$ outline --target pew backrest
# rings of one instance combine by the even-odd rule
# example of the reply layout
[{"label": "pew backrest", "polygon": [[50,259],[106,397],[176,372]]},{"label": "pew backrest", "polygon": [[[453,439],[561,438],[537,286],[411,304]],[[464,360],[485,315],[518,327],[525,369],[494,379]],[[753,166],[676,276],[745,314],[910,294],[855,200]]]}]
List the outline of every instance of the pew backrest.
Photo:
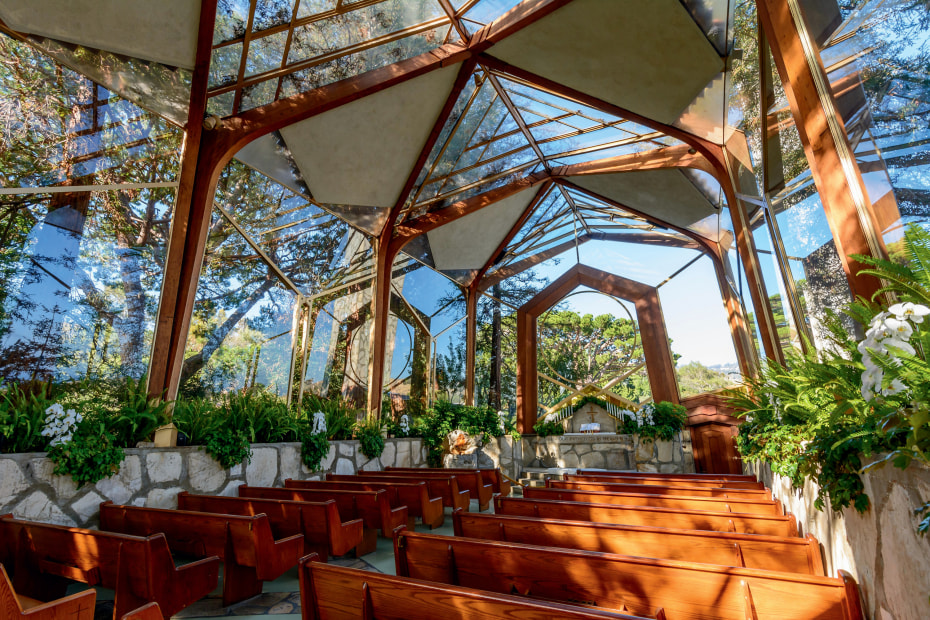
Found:
[{"label": "pew backrest", "polygon": [[504,515],[456,512],[452,515],[455,536],[629,555],[696,562],[825,576],[823,561],[819,545],[814,537],[795,538],[659,527],[637,526]]},{"label": "pew backrest", "polygon": [[643,620],[634,616],[596,609],[543,601],[467,588],[437,584],[419,580],[324,564],[314,561],[314,556],[308,556],[301,561],[300,580],[302,620],[349,620],[382,618],[412,620],[432,620],[436,618],[447,620],[496,620],[500,618],[511,618],[525,620],[550,620],[554,618],[569,620]]},{"label": "pew backrest", "polygon": [[547,480],[547,487],[529,487],[524,490],[524,498],[551,499],[597,503],[605,503],[621,505],[662,507],[689,510],[704,510],[708,511],[776,515],[783,514],[783,508],[780,502],[772,500],[748,500],[736,498],[723,498],[657,495],[642,493],[617,493],[605,491],[590,491],[571,488],[572,483],[554,480]]},{"label": "pew backrest", "polygon": [[396,467],[390,466],[385,468],[385,471],[418,471],[441,472],[458,471],[479,472],[485,484],[490,484],[495,494],[509,495],[511,488],[511,482],[504,476],[499,468],[426,468]]},{"label": "pew backrest", "polygon": [[372,480],[362,481],[356,479],[352,476],[333,476],[324,481],[316,481],[285,479],[284,484],[285,488],[306,489],[334,489],[351,491],[356,490],[367,490],[371,491],[384,490],[388,495],[389,502],[392,508],[406,506],[409,516],[422,518],[424,523],[435,527],[443,523],[443,509],[441,497],[430,497],[427,483],[423,481],[395,482],[383,480],[377,481]]},{"label": "pew backrest", "polygon": [[578,601],[646,616],[661,606],[669,620],[704,618],[711,620],[812,620],[863,620],[857,586],[851,577],[831,578],[763,570],[717,566],[708,564],[634,557],[623,555],[433,535],[401,531],[395,537],[397,575],[505,593],[514,591],[557,600]]},{"label": "pew backrest", "polygon": [[674,483],[679,486],[717,487],[737,489],[764,489],[764,484],[751,477],[747,479],[733,479],[721,477],[697,478],[685,476],[679,478],[675,475],[653,474],[642,474],[634,475],[621,472],[600,472],[596,470],[589,470],[579,469],[576,474],[587,476],[593,475],[601,477],[609,477],[614,478],[619,482],[625,482],[631,484],[666,486]]},{"label": "pew backrest", "polygon": [[[13,585],[4,566],[0,563],[0,617],[4,620],[93,620],[95,610],[96,592],[93,588],[47,602],[43,602],[24,596],[18,596],[14,590]],[[158,618],[152,620],[161,620],[161,614]]]},{"label": "pew backrest", "polygon": [[601,469],[579,468],[576,472],[581,475],[587,474],[617,476],[635,478],[692,480],[735,481],[742,481],[757,482],[756,476],[746,474],[723,474],[701,473],[664,473]]},{"label": "pew backrest", "polygon": [[772,500],[771,493],[768,489],[730,489],[722,487],[677,486],[675,481],[670,481],[668,486],[646,485],[624,482],[618,482],[615,478],[566,474],[563,478],[564,484],[560,488],[574,488],[580,490],[595,490],[625,493],[636,493],[689,496],[696,497],[715,497],[749,499],[759,499]]},{"label": "pew backrest", "polygon": [[754,534],[788,537],[796,537],[798,533],[796,520],[790,515],[759,515],[632,506],[521,498],[495,498],[495,513],[513,515],[622,524]]},{"label": "pew backrest", "polygon": [[[430,496],[442,498],[443,505],[447,507],[468,509],[471,495],[468,490],[460,488],[458,478],[454,476],[428,477],[420,478],[427,484]],[[363,472],[351,477],[361,481],[379,481],[410,482],[410,477],[389,472]],[[326,479],[337,479],[336,474],[327,474]],[[345,476],[339,476],[338,480],[344,480]]]},{"label": "pew backrest", "polygon": [[442,469],[434,469],[420,468],[404,469],[386,468],[384,473],[416,479],[438,478],[452,476],[457,479],[460,489],[469,491],[472,498],[478,500],[480,510],[487,510],[494,494],[494,486],[490,483],[486,482],[480,470],[476,469],[460,469],[456,468]]}]

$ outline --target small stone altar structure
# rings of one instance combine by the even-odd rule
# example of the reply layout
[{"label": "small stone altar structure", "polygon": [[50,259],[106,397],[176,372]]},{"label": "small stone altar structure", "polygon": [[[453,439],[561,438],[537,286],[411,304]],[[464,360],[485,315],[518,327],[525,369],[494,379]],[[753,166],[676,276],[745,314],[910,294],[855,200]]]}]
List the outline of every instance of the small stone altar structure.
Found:
[{"label": "small stone altar structure", "polygon": [[563,427],[566,432],[577,433],[583,432],[582,425],[589,424],[600,424],[599,433],[613,433],[617,432],[617,419],[609,415],[605,409],[594,403],[587,403],[580,408],[570,417],[563,421]]}]

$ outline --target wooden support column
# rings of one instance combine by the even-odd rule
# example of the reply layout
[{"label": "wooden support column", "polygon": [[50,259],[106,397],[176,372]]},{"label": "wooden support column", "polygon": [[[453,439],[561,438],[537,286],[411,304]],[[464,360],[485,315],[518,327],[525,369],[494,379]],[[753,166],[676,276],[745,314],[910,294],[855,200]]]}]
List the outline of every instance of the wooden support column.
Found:
[{"label": "wooden support column", "polygon": [[718,247],[718,251],[709,255],[713,263],[725,309],[741,373],[746,376],[751,376],[755,374],[758,368],[756,353],[753,345],[749,324],[742,305],[731,285],[732,275],[730,267]]},{"label": "wooden support column", "polygon": [[881,287],[880,279],[857,273],[866,266],[851,258],[852,253],[884,257],[888,254],[881,238],[861,174],[853,156],[842,119],[838,113],[819,52],[808,30],[798,0],[757,0],[758,15],[781,78],[807,159],[853,295],[869,298]]},{"label": "wooden support column", "polygon": [[470,406],[475,406],[475,373],[477,326],[477,316],[478,300],[480,295],[476,281],[465,290],[466,302],[466,342],[465,365],[466,376],[465,387],[465,405]]},{"label": "wooden support column", "polygon": [[174,400],[177,393],[183,355],[203,252],[203,237],[210,221],[210,214],[205,205],[212,203],[212,193],[215,183],[199,174],[215,153],[205,152],[201,142],[207,98],[207,86],[213,36],[218,0],[202,0],[201,7],[197,46],[179,182],[166,257],[161,295],[155,326],[148,376],[148,392],[150,396]]}]

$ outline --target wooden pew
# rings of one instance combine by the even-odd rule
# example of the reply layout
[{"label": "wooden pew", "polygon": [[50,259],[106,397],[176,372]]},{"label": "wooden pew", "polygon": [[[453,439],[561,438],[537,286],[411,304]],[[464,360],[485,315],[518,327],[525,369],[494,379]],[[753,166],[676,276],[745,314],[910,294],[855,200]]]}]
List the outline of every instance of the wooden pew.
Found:
[{"label": "wooden pew", "polygon": [[512,483],[504,476],[499,468],[465,468],[461,469],[457,468],[414,468],[392,467],[386,467],[384,471],[394,471],[433,472],[443,473],[464,471],[467,472],[472,472],[476,471],[480,473],[485,484],[490,484],[494,493],[506,496],[510,494]]},{"label": "wooden pew", "polygon": [[[431,497],[441,497],[444,506],[454,509],[461,508],[469,511],[471,494],[468,490],[462,490],[459,485],[459,480],[454,476],[448,477],[425,477],[420,480],[426,482]],[[378,481],[411,482],[410,478],[406,476],[393,474],[389,472],[364,472],[350,477],[359,481]],[[334,474],[327,474],[326,479],[337,479]],[[346,476],[340,476],[338,480],[346,480]]]},{"label": "wooden pew", "polygon": [[249,516],[116,505],[111,502],[103,502],[100,507],[100,529],[138,536],[147,536],[160,532],[164,534],[172,551],[193,556],[218,556],[223,562],[223,607],[261,594],[264,581],[272,581],[297,564],[303,549],[303,534],[298,534],[275,540],[267,515],[262,514]]},{"label": "wooden pew", "polygon": [[[50,601],[44,602],[25,596],[17,595],[3,565],[0,563],[0,619],[7,620],[93,620],[95,607],[96,591],[91,589]],[[152,620],[161,620],[161,614],[157,618]]]},{"label": "wooden pew", "polygon": [[523,490],[525,498],[601,503],[632,506],[645,506],[671,508],[685,510],[698,510],[752,514],[780,515],[785,512],[780,502],[772,500],[751,500],[724,498],[658,495],[643,493],[620,493],[580,490],[562,486],[573,484],[549,479],[546,487],[529,487]]},{"label": "wooden pew", "polygon": [[159,605],[153,602],[143,606],[124,615],[123,615],[121,620],[162,620],[162,614]]},{"label": "wooden pew", "polygon": [[581,601],[603,607],[646,616],[661,606],[668,620],[701,618],[711,620],[863,620],[857,584],[850,576],[841,572],[839,579],[790,573],[575,550],[398,531],[395,537],[397,575],[504,593],[516,592],[552,600]]},{"label": "wooden pew", "polygon": [[598,475],[608,475],[628,477],[688,480],[708,480],[741,481],[758,482],[757,478],[753,475],[749,474],[722,474],[700,473],[664,473],[598,469],[580,468],[576,471],[580,475],[585,475],[589,474]]},{"label": "wooden pew", "polygon": [[687,511],[674,509],[560,501],[519,498],[500,498],[495,498],[495,513],[511,515],[632,525],[728,532],[786,537],[798,536],[797,523],[792,515],[761,515],[699,511]]},{"label": "wooden pew", "polygon": [[382,537],[390,537],[396,527],[407,524],[408,514],[406,507],[391,508],[387,491],[382,490],[368,491],[351,491],[315,489],[293,489],[266,487],[252,487],[243,485],[238,488],[239,496],[269,499],[285,499],[295,501],[318,501],[332,500],[336,501],[340,514],[350,518],[362,518],[366,532],[362,535],[376,544],[376,530],[381,530]]},{"label": "wooden pew", "polygon": [[582,476],[566,474],[562,482],[571,483],[560,488],[574,488],[580,490],[595,490],[622,493],[640,493],[664,495],[674,495],[698,497],[716,497],[746,499],[755,499],[772,500],[771,493],[768,489],[731,489],[720,487],[706,487],[678,486],[674,481],[668,486],[643,485],[620,482],[608,477]]},{"label": "wooden pew", "polygon": [[423,524],[433,529],[440,526],[444,523],[444,511],[441,497],[430,497],[425,481],[414,482],[362,481],[355,480],[350,476],[333,476],[325,481],[315,481],[286,479],[284,482],[285,488],[310,489],[323,489],[330,488],[342,490],[385,490],[388,494],[389,502],[392,508],[406,506],[410,518],[420,518]]},{"label": "wooden pew", "polygon": [[417,468],[405,469],[385,468],[385,474],[407,477],[416,480],[422,480],[430,478],[444,478],[454,475],[461,489],[469,491],[471,498],[477,499],[481,511],[487,510],[494,495],[494,488],[492,484],[485,481],[480,470],[476,469],[459,469],[455,468],[445,469],[437,469]]},{"label": "wooden pew", "polygon": [[712,487],[736,489],[765,489],[763,483],[755,480],[735,480],[718,477],[712,478],[699,478],[675,477],[678,475],[650,474],[632,475],[622,472],[615,473],[581,469],[577,471],[577,475],[615,478],[617,482],[633,484],[660,486],[667,486],[673,483],[678,486]]},{"label": "wooden pew", "polygon": [[[526,620],[550,620],[557,618],[568,620],[643,620],[633,616],[594,608],[543,601],[473,589],[439,584],[367,571],[318,563],[311,554],[302,560],[299,574],[301,598],[302,620],[370,620],[375,618],[398,620],[496,620],[503,618]],[[655,615],[662,618],[661,612]]]},{"label": "wooden pew", "polygon": [[19,594],[38,599],[50,599],[63,597],[69,579],[115,590],[114,619],[150,602],[157,602],[166,619],[212,591],[218,583],[219,557],[209,557],[176,568],[164,534],[143,537],[24,521],[5,516],[0,518],[0,539],[7,542],[0,547],[14,557],[0,557],[0,562],[13,567],[13,584]]},{"label": "wooden pew", "polygon": [[814,537],[798,538],[779,537],[658,527],[636,526],[515,516],[467,513],[456,511],[453,515],[453,523],[456,536],[647,557],[698,562],[820,576],[826,576],[819,545]]},{"label": "wooden pew", "polygon": [[346,554],[354,548],[358,556],[374,551],[377,542],[373,536],[366,547],[363,537],[363,519],[343,521],[336,502],[332,500],[320,502],[301,502],[286,500],[198,495],[182,492],[178,494],[178,508],[184,510],[235,515],[248,515],[265,514],[268,518],[275,537],[281,537],[302,534],[304,538],[304,554],[316,552],[325,560],[329,555],[338,556]]}]

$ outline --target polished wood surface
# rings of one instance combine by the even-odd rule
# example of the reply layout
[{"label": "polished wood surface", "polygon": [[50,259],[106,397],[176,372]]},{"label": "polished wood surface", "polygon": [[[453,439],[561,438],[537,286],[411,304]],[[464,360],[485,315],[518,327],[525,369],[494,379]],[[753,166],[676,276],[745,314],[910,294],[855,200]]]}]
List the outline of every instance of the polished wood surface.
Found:
[{"label": "polished wood surface", "polygon": [[551,480],[546,482],[552,486],[547,487],[528,487],[524,489],[524,497],[529,499],[559,500],[634,506],[642,506],[672,508],[676,509],[766,515],[783,515],[782,503],[771,500],[750,500],[723,498],[658,495],[652,495],[645,493],[616,493],[601,491],[591,491],[563,488],[559,485],[572,485],[568,482]]},{"label": "polished wood surface", "polygon": [[626,493],[642,493],[662,495],[680,495],[698,497],[710,497],[771,500],[771,493],[766,489],[730,489],[718,487],[700,487],[671,485],[667,486],[647,485],[625,482],[616,482],[614,478],[583,475],[565,474],[562,488],[574,488],[580,490],[590,490]]},{"label": "polished wood surface", "polygon": [[[697,481],[706,480],[718,482],[750,482],[759,484],[758,488],[764,488],[753,475],[745,474],[729,475],[702,473],[678,473],[662,474],[651,472],[642,472],[618,470],[594,469],[579,468],[576,472],[580,475],[618,476],[632,478],[667,480],[692,480]],[[687,401],[691,399],[683,399]]]},{"label": "polished wood surface", "polygon": [[820,548],[816,540],[809,534],[806,538],[765,536],[760,535],[600,523],[516,516],[475,514],[456,511],[453,515],[455,535],[464,537],[648,557],[790,572],[821,576],[825,575]]},{"label": "polished wood surface", "polygon": [[578,469],[577,476],[594,476],[614,479],[618,482],[633,484],[663,486],[679,486],[710,487],[734,489],[765,490],[764,485],[753,477],[727,477],[716,475],[704,475],[700,477],[689,477],[685,475],[639,474],[624,472],[618,472],[584,469]]},{"label": "polished wood surface", "polygon": [[355,549],[358,555],[372,552],[376,544],[376,538],[366,541],[363,537],[363,522],[361,518],[344,520],[335,501],[303,502],[286,500],[199,495],[182,492],[178,495],[178,509],[205,512],[239,515],[265,514],[268,518],[275,537],[282,537],[300,534],[304,535],[304,553],[318,553],[324,561],[329,555],[341,556]]},{"label": "polished wood surface", "polygon": [[166,619],[212,591],[218,583],[219,557],[209,557],[175,568],[165,535],[160,534],[144,537],[25,521],[6,516],[0,519],[0,563],[13,567],[13,584],[18,594],[40,600],[64,597],[68,581],[77,581],[114,590],[114,618],[119,618],[126,613],[150,602],[157,602]]},{"label": "polished wood surface", "polygon": [[149,603],[122,616],[122,620],[161,620],[163,616],[157,603]]},{"label": "polished wood surface", "polygon": [[511,484],[509,480],[503,476],[500,468],[417,468],[392,467],[386,467],[385,471],[389,472],[396,471],[429,472],[442,473],[479,472],[484,483],[492,486],[493,493],[505,495],[509,495],[511,488]]},{"label": "polished wood surface", "polygon": [[524,498],[495,498],[495,514],[514,515],[607,523],[663,527],[790,537],[798,535],[797,525],[793,515],[775,516],[673,509],[530,499]]},{"label": "polished wood surface", "polygon": [[344,518],[362,518],[366,530],[380,530],[383,536],[390,537],[396,527],[407,524],[407,507],[392,508],[388,499],[388,494],[385,490],[363,491],[345,491],[333,489],[290,489],[270,487],[254,487],[243,485],[238,488],[239,497],[246,497],[272,499],[282,499],[296,501],[321,501],[332,500],[336,502],[340,513]]},{"label": "polished wood surface", "polygon": [[[458,478],[453,476],[422,476],[422,481],[426,482],[429,489],[430,497],[441,497],[444,507],[469,509],[471,495],[469,491],[461,488]],[[359,480],[410,482],[410,477],[389,472],[363,472],[352,477]],[[327,474],[327,479],[339,479],[333,474]]]},{"label": "polished wood surface", "polygon": [[433,529],[440,526],[444,523],[444,512],[441,497],[430,497],[428,488],[425,482],[359,481],[350,476],[334,476],[326,481],[317,481],[286,479],[284,483],[285,488],[308,489],[324,489],[328,488],[351,491],[356,490],[385,490],[388,494],[389,503],[393,509],[403,506],[407,508],[409,517],[420,518],[423,524]]},{"label": "polished wood surface", "polygon": [[477,499],[479,503],[479,510],[488,510],[493,494],[497,491],[489,476],[485,476],[481,469],[435,468],[400,468],[388,467],[383,471],[388,474],[405,476],[415,480],[421,477],[442,477],[454,475],[458,481],[460,489],[468,490],[471,498]]},{"label": "polished wood surface", "polygon": [[302,620],[436,620],[497,620],[501,618],[516,620],[551,620],[555,618],[570,620],[626,619],[637,620],[638,617],[603,610],[534,599],[395,576],[319,563],[313,555],[302,559],[300,580]]},{"label": "polished wood surface", "polygon": [[[23,596],[17,596],[4,566],[0,563],[0,619],[9,620],[93,620],[96,595],[96,591],[91,589],[45,602]],[[157,620],[162,619],[159,613]]]},{"label": "polished wood surface", "polygon": [[100,507],[100,529],[138,536],[148,536],[158,533],[164,533],[171,551],[197,557],[218,556],[223,562],[223,605],[228,606],[260,594],[265,581],[272,581],[297,564],[303,550],[303,534],[297,534],[275,540],[267,515],[262,514],[247,516],[118,505],[105,501]]},{"label": "polished wood surface", "polygon": [[395,536],[397,575],[504,593],[514,592],[554,600],[590,603],[599,607],[646,615],[661,607],[669,620],[699,618],[713,620],[813,620],[862,620],[858,591],[851,593],[844,579],[680,561],[643,558],[614,554],[464,538],[454,538],[402,531]]}]

